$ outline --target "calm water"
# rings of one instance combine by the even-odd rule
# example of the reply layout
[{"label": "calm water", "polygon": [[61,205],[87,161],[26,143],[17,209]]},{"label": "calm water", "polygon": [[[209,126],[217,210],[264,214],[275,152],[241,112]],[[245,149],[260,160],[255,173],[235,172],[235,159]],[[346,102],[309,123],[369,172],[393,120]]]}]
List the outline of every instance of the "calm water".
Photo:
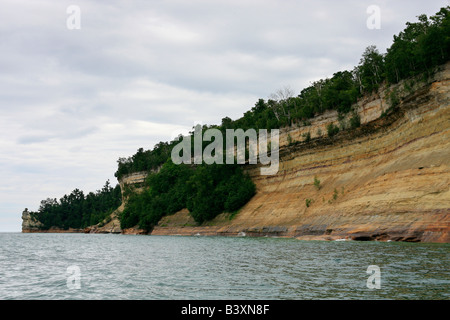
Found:
[{"label": "calm water", "polygon": [[[384,242],[336,242],[302,241],[291,239],[260,238],[150,236],[75,234],[33,234],[5,233],[0,235],[0,299],[194,299],[273,299],[277,300],[296,299],[450,299],[450,280],[449,261],[450,245]],[[371,275],[366,273],[368,265],[377,265],[380,269],[380,289],[368,289],[367,280]]]}]

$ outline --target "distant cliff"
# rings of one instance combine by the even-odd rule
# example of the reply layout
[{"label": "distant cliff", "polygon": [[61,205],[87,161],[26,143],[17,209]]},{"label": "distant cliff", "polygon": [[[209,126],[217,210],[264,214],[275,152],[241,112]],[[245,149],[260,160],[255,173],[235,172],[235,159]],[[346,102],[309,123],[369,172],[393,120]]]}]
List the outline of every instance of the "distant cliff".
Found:
[{"label": "distant cliff", "polygon": [[22,212],[22,232],[25,233],[79,233],[84,231],[81,229],[72,229],[74,228],[63,229],[55,227],[52,227],[48,229],[42,229],[43,225],[41,222],[34,218],[27,208]]}]

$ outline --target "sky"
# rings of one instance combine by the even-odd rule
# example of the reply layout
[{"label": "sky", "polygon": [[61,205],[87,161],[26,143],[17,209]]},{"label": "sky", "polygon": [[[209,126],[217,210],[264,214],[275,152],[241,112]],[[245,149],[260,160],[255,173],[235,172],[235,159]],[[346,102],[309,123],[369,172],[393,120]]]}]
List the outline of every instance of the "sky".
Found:
[{"label": "sky", "polygon": [[[186,133],[197,123],[218,125],[225,116],[236,119],[252,108],[259,98],[266,99],[280,88],[289,87],[297,94],[314,81],[332,76],[337,71],[350,70],[357,65],[366,47],[375,44],[382,54],[391,44],[394,36],[404,29],[406,21],[415,22],[420,14],[432,15],[449,4],[449,0],[342,0],[338,1],[250,0],[85,1],[75,0],[1,0],[0,12],[0,232],[20,232],[23,209],[38,210],[41,199],[59,198],[77,188],[87,193],[101,189],[108,178],[114,186],[117,182],[114,175],[119,157],[130,157],[140,148],[151,149],[160,141],[169,141],[180,133]],[[373,5],[380,11],[372,11]]]}]

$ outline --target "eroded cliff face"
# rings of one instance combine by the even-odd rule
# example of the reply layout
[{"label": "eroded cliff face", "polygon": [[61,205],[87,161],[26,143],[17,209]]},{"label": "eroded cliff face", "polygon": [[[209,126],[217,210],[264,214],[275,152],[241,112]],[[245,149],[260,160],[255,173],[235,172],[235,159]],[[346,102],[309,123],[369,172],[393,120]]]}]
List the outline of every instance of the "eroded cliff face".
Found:
[{"label": "eroded cliff face", "polygon": [[127,197],[126,196],[126,189],[131,188],[135,192],[140,192],[142,189],[142,184],[144,183],[148,174],[145,170],[145,172],[138,172],[126,175],[120,179],[119,183],[122,193],[122,203],[108,218],[101,222],[95,225],[85,228],[84,231],[86,233],[107,233],[120,234],[118,233],[127,234],[148,234],[148,230],[139,229],[138,227],[125,229],[121,229],[119,215],[124,210]]},{"label": "eroded cliff face", "polygon": [[[309,131],[313,137],[321,127],[322,134],[326,133],[326,125],[331,122],[338,123],[337,114],[328,113],[311,121],[311,126],[290,129],[282,132],[280,139],[280,166],[277,175],[262,176],[257,166],[246,168],[257,186],[257,193],[245,207],[230,221],[225,213],[207,225],[196,227],[185,211],[163,218],[151,234],[186,234],[263,235],[296,237],[300,239],[336,239],[450,242],[450,120],[449,95],[450,63],[435,75],[432,84],[417,83],[412,90],[400,90],[404,83],[359,102],[358,109],[363,126],[355,130],[341,132],[332,139],[326,137],[288,146],[288,133],[291,141],[302,141],[302,134]],[[399,111],[380,117],[391,105],[388,93],[398,89],[401,100]],[[315,178],[321,182],[314,185]]]},{"label": "eroded cliff face", "polygon": [[122,230],[120,226],[119,214],[123,211],[124,207],[124,203],[122,203],[115,211],[111,213],[111,214],[108,218],[101,222],[95,225],[90,226],[84,229],[83,232],[86,233],[107,233],[118,234],[122,233]]},{"label": "eroded cliff face", "polygon": [[[419,81],[406,81],[367,97],[358,102],[356,109],[361,119],[362,126],[355,130],[343,131],[333,138],[328,138],[326,127],[330,122],[345,127],[350,119],[338,119],[337,112],[327,112],[311,121],[309,126],[295,126],[280,130],[280,166],[277,175],[261,176],[259,165],[244,167],[257,186],[257,194],[235,215],[223,214],[199,227],[185,209],[173,215],[164,217],[150,233],[156,235],[221,235],[244,236],[281,236],[309,240],[334,240],[338,239],[440,242],[450,242],[450,99],[449,94],[450,62],[426,84]],[[113,214],[109,220],[101,224],[87,228],[84,232],[142,234],[146,230],[134,229],[121,230],[118,216],[123,209],[123,204]],[[120,182],[123,193],[128,185],[138,190],[146,176],[145,172],[125,176]],[[401,102],[395,112],[390,112],[392,92],[396,92]],[[36,230],[36,226],[24,212],[24,230]],[[309,142],[303,142],[308,131],[313,139]],[[314,184],[315,179],[321,182]]]}]

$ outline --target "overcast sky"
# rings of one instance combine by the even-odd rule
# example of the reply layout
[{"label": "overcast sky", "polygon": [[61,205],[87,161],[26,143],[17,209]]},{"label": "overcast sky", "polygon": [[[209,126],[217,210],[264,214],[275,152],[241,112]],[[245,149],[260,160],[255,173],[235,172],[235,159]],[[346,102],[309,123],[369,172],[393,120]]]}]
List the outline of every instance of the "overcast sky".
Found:
[{"label": "overcast sky", "polygon": [[[114,186],[118,158],[131,156],[139,148],[150,149],[160,141],[169,141],[175,133],[188,130],[196,123],[219,124],[223,117],[239,118],[261,98],[265,99],[279,88],[289,85],[297,94],[312,81],[332,76],[334,72],[353,69],[367,45],[376,45],[383,54],[390,45],[394,35],[403,30],[407,21],[414,22],[418,14],[432,15],[448,4],[446,0],[377,0],[303,1],[226,0],[130,1],[1,0],[0,12],[0,231],[20,231],[22,209],[37,210],[42,199],[58,198],[78,187],[86,193],[100,189],[108,178]],[[380,29],[369,29],[367,8],[373,4],[380,8]],[[67,23],[77,21],[67,7],[74,4],[80,8],[80,29],[69,29]]]}]

